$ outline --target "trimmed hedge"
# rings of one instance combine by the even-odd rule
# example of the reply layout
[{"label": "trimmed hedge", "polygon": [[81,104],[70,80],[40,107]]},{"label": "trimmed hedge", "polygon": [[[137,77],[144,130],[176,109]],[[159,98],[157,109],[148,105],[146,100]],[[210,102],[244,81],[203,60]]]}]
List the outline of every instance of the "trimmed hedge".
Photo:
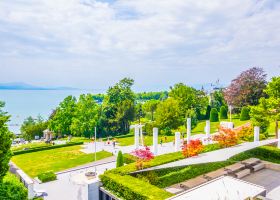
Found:
[{"label": "trimmed hedge", "polygon": [[216,108],[212,108],[210,114],[210,122],[218,122],[219,120],[219,116],[218,112]]},{"label": "trimmed hedge", "polygon": [[127,164],[133,163],[137,161],[137,157],[127,153],[123,154],[124,163]]},{"label": "trimmed hedge", "polygon": [[127,200],[163,200],[168,198],[172,196],[173,195],[169,193],[140,179],[127,175],[121,176],[123,175],[108,173],[106,173],[100,176],[100,177],[104,187],[109,190],[113,192],[117,196]]},{"label": "trimmed hedge", "polygon": [[56,174],[52,171],[48,171],[50,172],[45,172],[38,175],[38,179],[44,183],[47,182],[52,181],[57,179],[57,178]]},{"label": "trimmed hedge", "polygon": [[43,147],[36,147],[25,150],[14,151],[13,154],[14,155],[18,155],[22,154],[35,152],[47,150],[59,148],[65,147],[78,145],[82,145],[84,143],[82,142],[71,142],[69,143],[60,145],[56,145]]},{"label": "trimmed hedge", "polygon": [[28,196],[27,190],[23,184],[19,180],[16,176],[10,173],[9,173],[4,177],[2,182],[0,182],[0,199],[3,200],[27,200],[27,194]]},{"label": "trimmed hedge", "polygon": [[124,160],[123,156],[122,151],[119,151],[118,154],[117,158],[116,167],[120,167],[124,165]]},{"label": "trimmed hedge", "polygon": [[245,121],[250,119],[250,109],[247,107],[242,107],[240,118],[240,121]]},{"label": "trimmed hedge", "polygon": [[221,106],[220,111],[220,119],[228,119],[228,117],[227,112],[228,112],[225,106]]}]

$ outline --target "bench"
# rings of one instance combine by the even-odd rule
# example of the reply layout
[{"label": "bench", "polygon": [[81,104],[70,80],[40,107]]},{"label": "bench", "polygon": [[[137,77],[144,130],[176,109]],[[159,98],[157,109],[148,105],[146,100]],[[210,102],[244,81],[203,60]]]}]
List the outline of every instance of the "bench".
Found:
[{"label": "bench", "polygon": [[238,163],[225,167],[226,171],[227,170],[231,173],[233,173],[240,170],[245,168],[245,165],[240,163]]},{"label": "bench", "polygon": [[209,180],[211,180],[217,178],[221,176],[227,175],[229,173],[223,169],[218,169],[218,170],[205,174],[204,177]]},{"label": "bench", "polygon": [[252,167],[253,169],[253,171],[257,171],[262,169],[265,168],[265,164],[264,163],[260,163]]},{"label": "bench", "polygon": [[202,177],[204,176],[200,176],[195,178],[194,178],[184,182],[180,184],[180,187],[185,189],[189,189],[197,186],[207,182],[208,180],[204,178]]},{"label": "bench", "polygon": [[236,173],[235,174],[237,178],[242,178],[250,174],[251,170],[250,172],[250,169],[245,169]]},{"label": "bench", "polygon": [[245,164],[247,166],[248,165],[249,166],[254,165],[260,162],[260,159],[256,158],[251,158],[249,159],[243,160],[241,163]]}]

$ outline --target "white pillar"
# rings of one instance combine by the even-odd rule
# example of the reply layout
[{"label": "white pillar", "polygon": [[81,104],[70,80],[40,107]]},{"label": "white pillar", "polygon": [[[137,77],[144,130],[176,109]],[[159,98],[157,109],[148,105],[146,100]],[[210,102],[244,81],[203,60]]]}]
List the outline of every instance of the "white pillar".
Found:
[{"label": "white pillar", "polygon": [[206,123],[205,131],[206,133],[206,137],[209,138],[210,138],[210,120],[207,120]]},{"label": "white pillar", "polygon": [[154,155],[157,155],[158,151],[158,128],[153,128],[153,151]]},{"label": "white pillar", "polygon": [[140,134],[141,145],[144,146],[143,134],[142,127],[144,126],[140,125],[140,132],[139,130]]},{"label": "white pillar", "polygon": [[278,129],[278,142],[277,146],[280,150],[280,138],[279,140],[280,129]]},{"label": "white pillar", "polygon": [[259,141],[260,127],[256,126],[254,128],[254,142],[255,142]]},{"label": "white pillar", "polygon": [[181,142],[180,139],[180,134],[181,136],[180,132],[176,132],[175,135],[175,149],[176,153],[178,151],[180,151]]},{"label": "white pillar", "polygon": [[138,149],[139,147],[139,128],[136,124],[135,127],[135,137],[134,135],[135,139],[134,137],[135,141],[135,149]]},{"label": "white pillar", "polygon": [[229,129],[233,129],[234,127],[234,126],[233,122],[228,122],[228,127]]},{"label": "white pillar", "polygon": [[34,190],[34,183],[30,183],[32,184],[28,184],[28,199],[33,199],[35,197]]},{"label": "white pillar", "polygon": [[187,118],[187,141],[188,143],[191,139],[191,118]]}]

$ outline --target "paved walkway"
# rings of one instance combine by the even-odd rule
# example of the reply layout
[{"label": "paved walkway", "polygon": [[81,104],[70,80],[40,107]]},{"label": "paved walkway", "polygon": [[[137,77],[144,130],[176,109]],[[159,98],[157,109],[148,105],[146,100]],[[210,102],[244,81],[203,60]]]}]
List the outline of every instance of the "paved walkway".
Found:
[{"label": "paved walkway", "polygon": [[138,171],[149,171],[159,169],[174,167],[184,166],[194,164],[206,163],[211,162],[224,161],[235,155],[248,150],[261,146],[273,143],[279,141],[276,139],[268,139],[270,140],[265,140],[257,142],[248,142],[232,147],[209,152],[201,154],[195,157],[188,158],[181,160],[169,163],[154,167],[149,168],[142,170]]}]

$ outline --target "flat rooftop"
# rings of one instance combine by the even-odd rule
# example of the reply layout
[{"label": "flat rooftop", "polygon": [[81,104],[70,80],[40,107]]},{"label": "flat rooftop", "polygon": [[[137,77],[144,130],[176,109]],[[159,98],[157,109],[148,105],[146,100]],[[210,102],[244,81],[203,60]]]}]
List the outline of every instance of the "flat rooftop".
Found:
[{"label": "flat rooftop", "polygon": [[224,176],[208,182],[199,186],[184,192],[180,194],[170,198],[168,199],[177,200],[199,200],[204,199],[202,200],[224,199],[228,200],[245,199],[249,197],[256,197],[259,195],[264,195],[266,191],[264,187],[238,179],[227,176]]}]

